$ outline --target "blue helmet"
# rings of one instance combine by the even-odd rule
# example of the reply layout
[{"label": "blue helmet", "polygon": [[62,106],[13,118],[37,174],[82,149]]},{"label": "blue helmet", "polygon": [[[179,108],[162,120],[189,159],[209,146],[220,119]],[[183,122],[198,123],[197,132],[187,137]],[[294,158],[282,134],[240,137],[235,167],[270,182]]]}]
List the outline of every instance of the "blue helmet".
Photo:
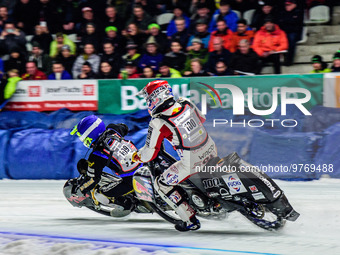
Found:
[{"label": "blue helmet", "polygon": [[76,134],[83,143],[87,148],[90,148],[92,143],[98,139],[101,134],[105,131],[105,125],[101,119],[94,115],[90,115],[82,119],[74,128],[71,132],[70,134],[72,135]]}]

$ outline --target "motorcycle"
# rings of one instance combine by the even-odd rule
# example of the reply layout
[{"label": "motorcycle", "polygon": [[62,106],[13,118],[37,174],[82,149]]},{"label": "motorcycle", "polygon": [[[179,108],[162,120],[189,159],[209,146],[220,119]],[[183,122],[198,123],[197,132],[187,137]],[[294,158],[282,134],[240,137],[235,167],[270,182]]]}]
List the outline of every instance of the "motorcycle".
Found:
[{"label": "motorcycle", "polygon": [[[196,212],[196,216],[208,219],[223,220],[230,212],[237,211],[251,222],[261,228],[268,230],[277,230],[283,227],[287,221],[294,221],[301,215],[293,209],[284,193],[274,181],[265,173],[243,160],[235,152],[221,159],[218,157],[210,159],[204,169],[221,169],[224,171],[217,171],[209,172],[199,171],[188,179],[177,185],[184,189],[188,196],[188,202]],[[163,146],[156,160],[152,161],[138,169],[134,174],[133,179],[133,185],[136,195],[139,200],[147,202],[156,213],[169,222],[173,224],[181,224],[182,222],[178,216],[170,206],[166,204],[154,188],[155,178],[159,175],[168,167],[177,161],[165,151]]]},{"label": "motorcycle", "polygon": [[[149,205],[148,203],[139,200],[133,192],[123,197],[118,197],[112,202],[108,204],[104,204],[97,200],[93,198],[93,194],[90,191],[84,194],[80,190],[76,190],[77,187],[82,181],[85,177],[82,173],[79,177],[67,180],[63,188],[63,193],[65,197],[70,203],[72,206],[82,208],[80,207],[85,207],[95,212],[108,216],[117,218],[118,217],[124,217],[128,215],[132,212],[141,213],[152,213],[153,209]],[[102,171],[101,179],[96,189],[100,190],[100,186],[101,187],[110,183],[113,187],[117,185],[121,182],[121,178],[111,174]],[[125,209],[122,205],[124,201],[122,200],[130,200],[131,204],[131,209]]]}]

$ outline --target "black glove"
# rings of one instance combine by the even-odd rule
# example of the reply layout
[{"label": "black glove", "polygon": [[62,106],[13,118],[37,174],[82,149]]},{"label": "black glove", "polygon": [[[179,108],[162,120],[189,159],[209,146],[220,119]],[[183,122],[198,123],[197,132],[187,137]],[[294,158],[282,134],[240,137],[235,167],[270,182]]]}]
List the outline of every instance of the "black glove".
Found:
[{"label": "black glove", "polygon": [[121,136],[122,137],[126,136],[129,130],[129,129],[127,125],[123,123],[115,124],[112,123],[107,126],[107,129],[112,129],[119,133]]},{"label": "black glove", "polygon": [[79,160],[77,164],[77,169],[80,174],[85,175],[86,175],[86,173],[88,169],[88,161],[85,159],[83,158]]}]

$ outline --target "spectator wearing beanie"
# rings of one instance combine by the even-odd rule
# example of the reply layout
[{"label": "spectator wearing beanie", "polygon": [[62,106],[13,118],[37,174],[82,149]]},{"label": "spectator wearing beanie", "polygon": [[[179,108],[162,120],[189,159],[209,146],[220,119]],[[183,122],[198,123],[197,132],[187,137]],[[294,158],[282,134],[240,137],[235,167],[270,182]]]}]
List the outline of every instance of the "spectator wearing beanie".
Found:
[{"label": "spectator wearing beanie", "polygon": [[71,54],[71,50],[69,45],[64,45],[63,47],[62,45],[61,51],[57,57],[56,56],[56,61],[61,63],[64,67],[66,71],[72,75],[72,71],[73,65],[75,61],[75,56]]},{"label": "spectator wearing beanie", "polygon": [[248,30],[247,21],[244,19],[240,19],[237,23],[237,31],[233,33],[232,38],[232,46],[230,51],[233,52],[235,52],[238,48],[239,42],[242,40],[246,40],[250,42],[250,44],[252,44],[254,36],[254,31],[252,30]]},{"label": "spectator wearing beanie", "polygon": [[150,37],[146,43],[145,42],[146,53],[142,55],[142,56],[138,64],[139,69],[142,70],[143,70],[144,67],[149,66],[155,71],[158,71],[159,67],[159,63],[163,60],[164,56],[160,53],[158,51],[159,46],[153,37]]},{"label": "spectator wearing beanie", "polygon": [[196,58],[200,59],[202,65],[203,65],[208,61],[209,55],[207,49],[203,48],[203,44],[201,39],[199,38],[194,38],[192,41],[192,49],[188,52],[186,61],[185,66],[183,71],[182,69],[182,73],[191,69],[191,60]]},{"label": "spectator wearing beanie", "polygon": [[160,26],[157,24],[155,23],[153,23],[149,25],[148,28],[149,35],[150,35],[148,39],[152,36],[155,40],[159,46],[159,51],[163,53],[164,53],[167,51],[168,41],[167,37],[160,31]]},{"label": "spectator wearing beanie", "polygon": [[170,68],[168,63],[164,61],[165,62],[161,62],[159,66],[159,74],[156,75],[156,78],[168,78],[166,77],[173,78],[178,78],[182,77],[179,71],[173,68]]},{"label": "spectator wearing beanie", "polygon": [[201,40],[204,47],[204,48],[208,48],[210,38],[210,34],[208,31],[207,20],[201,19],[196,22],[196,30],[195,34],[190,37],[187,46],[187,51],[189,51],[193,48],[192,44],[192,40],[195,38],[199,38]]},{"label": "spectator wearing beanie", "polygon": [[332,72],[340,72],[340,51],[339,51],[335,53],[333,57],[333,61]]},{"label": "spectator wearing beanie", "polygon": [[138,48],[138,46],[132,41],[131,41],[127,43],[126,48],[127,53],[121,57],[125,66],[126,62],[132,62],[137,66],[141,57],[141,53],[140,55],[137,50]]},{"label": "spectator wearing beanie", "polygon": [[50,47],[50,57],[53,58],[54,58],[60,53],[61,49],[64,45],[68,45],[70,48],[72,56],[73,55],[75,55],[76,51],[76,46],[74,42],[67,37],[68,36],[62,33],[57,33],[56,36],[55,40],[52,41]]},{"label": "spectator wearing beanie", "polygon": [[91,63],[87,61],[86,61],[82,64],[81,71],[77,77],[76,75],[77,79],[95,79],[96,77],[96,73],[93,72]]},{"label": "spectator wearing beanie", "polygon": [[328,64],[325,62],[323,60],[322,56],[318,55],[314,55],[311,60],[313,68],[313,70],[309,73],[325,73],[332,72],[332,70],[328,68],[327,67]]},{"label": "spectator wearing beanie", "polygon": [[226,49],[231,52],[233,49],[232,41],[233,33],[230,29],[228,29],[227,25],[224,19],[222,19],[217,21],[217,30],[212,32],[210,37],[208,49],[210,53],[214,51],[214,47],[213,43],[216,37],[217,38],[218,37],[222,39],[223,43],[223,48]]}]

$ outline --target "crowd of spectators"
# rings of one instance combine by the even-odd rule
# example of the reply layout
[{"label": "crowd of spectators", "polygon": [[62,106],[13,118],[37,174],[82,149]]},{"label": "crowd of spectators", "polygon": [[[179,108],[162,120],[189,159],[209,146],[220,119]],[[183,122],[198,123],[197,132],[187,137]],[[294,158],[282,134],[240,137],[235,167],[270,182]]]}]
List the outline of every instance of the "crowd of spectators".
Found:
[{"label": "crowd of spectators", "polygon": [[[326,4],[332,0],[309,1],[281,0],[200,0],[184,1],[162,0],[128,0],[124,1],[106,0],[28,0],[0,1],[0,71],[8,76],[14,72],[24,80],[61,79],[88,79],[178,77],[240,75],[260,74],[262,67],[268,63],[272,63],[275,73],[280,74],[283,55],[285,65],[294,64],[294,59],[296,42],[300,40],[302,31],[304,10],[318,3]],[[157,17],[164,13],[174,13],[173,19],[167,25],[157,24]],[[238,16],[235,10],[242,14],[251,8],[256,10],[250,23]],[[320,68],[324,67],[321,56],[315,56],[312,63],[320,63]]]}]

